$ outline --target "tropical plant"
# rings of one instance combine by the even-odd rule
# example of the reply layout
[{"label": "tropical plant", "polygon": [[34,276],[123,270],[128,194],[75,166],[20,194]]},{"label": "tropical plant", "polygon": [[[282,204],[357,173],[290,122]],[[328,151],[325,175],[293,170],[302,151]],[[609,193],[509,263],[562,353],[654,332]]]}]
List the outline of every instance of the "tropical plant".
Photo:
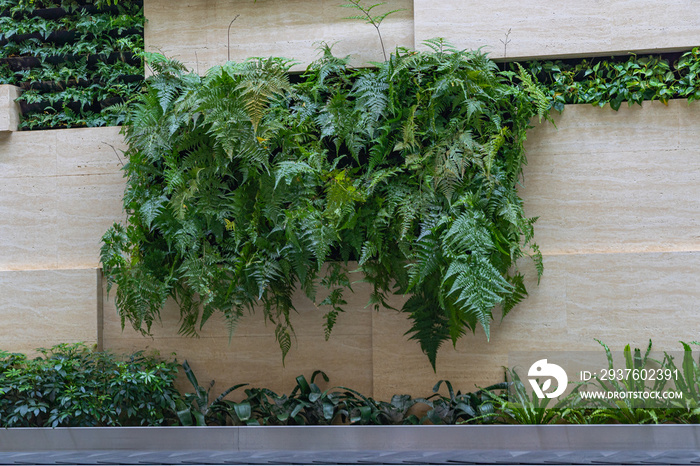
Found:
[{"label": "tropical plant", "polygon": [[[684,349],[683,357],[680,370],[676,365],[672,355],[665,353],[665,363],[664,368],[670,370],[673,375],[674,390],[681,394],[681,398],[671,400],[670,403],[671,408],[669,413],[675,421],[686,423],[697,423],[700,419],[700,365],[693,357],[692,348],[689,343],[681,342]],[[697,341],[690,344],[699,345]]]},{"label": "tropical plant", "polygon": [[325,425],[332,424],[335,419],[340,416],[347,419],[349,415],[344,403],[345,398],[341,393],[328,390],[322,390],[315,382],[316,377],[320,375],[325,382],[330,381],[325,372],[316,370],[312,375],[310,384],[302,374],[296,378],[297,385],[293,389],[289,398],[293,407],[290,413],[289,418],[294,420],[296,424]]},{"label": "tropical plant", "polygon": [[414,414],[409,414],[409,412],[414,405],[421,400],[415,400],[409,395],[393,395],[390,402],[382,401],[377,401],[354,390],[346,387],[339,387],[345,391],[347,409],[350,414],[350,423],[364,425],[368,424],[383,425],[410,424],[414,425],[420,423],[420,419]]},{"label": "tropical plant", "polygon": [[385,296],[391,292],[409,297],[402,309],[412,320],[411,338],[418,340],[433,366],[439,346],[481,326],[488,336],[494,308],[500,306],[504,316],[527,295],[518,260],[530,255],[542,274],[541,256],[533,240],[533,219],[526,218],[516,189],[525,159],[522,143],[533,114],[543,116],[548,104],[526,71],[499,73],[495,65],[480,53],[459,51],[438,40],[429,42],[432,52],[401,51],[376,69],[349,69],[345,59],[334,57],[326,47],[323,57],[309,67],[302,82],[291,86],[286,75],[291,61],[277,58],[257,59],[215,67],[203,78],[159,55],[149,55],[154,73],[145,92],[129,110],[123,132],[128,145],[124,202],[129,224],[115,224],[104,236],[101,257],[109,287],[117,284],[116,303],[122,319],[147,334],[169,296],[180,304],[182,334],[195,335],[216,311],[222,312],[232,333],[244,312],[259,309],[272,324],[284,358],[292,345],[292,293],[298,288],[315,301],[317,286],[327,288],[325,326],[328,336],[342,310],[344,289],[349,286],[350,262],[355,260],[362,279],[372,285],[370,305],[388,307]]},{"label": "tropical plant", "polygon": [[[224,405],[224,398],[232,392],[248,384],[237,384],[225,390],[215,399],[210,404],[209,399],[209,395],[211,388],[215,385],[213,380],[207,389],[200,386],[195,375],[186,359],[182,365],[182,367],[188,380],[194,388],[195,392],[185,394],[184,397],[174,400],[173,407],[176,412],[182,426],[205,426],[211,423],[221,425],[225,423],[224,419],[229,408],[232,408],[237,417],[239,412],[244,419],[250,417],[249,413],[245,412],[245,405],[239,407],[235,404],[228,406]],[[242,419],[236,417],[237,421]]]},{"label": "tropical plant", "polygon": [[[290,421],[290,416],[296,405],[287,395],[279,395],[267,388],[251,388],[245,390],[246,398],[241,404],[250,407],[250,416],[245,416],[241,417],[239,413],[235,411],[235,415],[242,421],[249,425],[287,425]],[[233,406],[229,405],[227,410],[231,413]]]},{"label": "tropical plant", "polygon": [[[426,399],[416,400],[427,404],[431,408],[426,414],[425,419],[436,425],[445,424],[486,423],[492,422],[497,418],[496,407],[496,400],[504,400],[503,394],[498,393],[508,389],[509,385],[505,382],[492,385],[480,390],[463,394],[459,391],[455,392],[451,383],[446,380],[440,380],[433,388],[434,395]],[[443,382],[448,390],[448,397],[439,395],[438,391]]]},{"label": "tropical plant", "polygon": [[[652,343],[650,339],[649,343],[643,356],[639,348],[632,350],[629,344],[625,346],[623,353],[625,364],[622,377],[611,377],[603,378],[601,374],[594,377],[596,386],[605,392],[632,392],[641,393],[651,391],[661,393],[669,380],[663,377],[655,378],[653,384],[649,387],[648,380],[634,375],[646,370],[651,366],[663,368],[667,362],[665,357],[663,361],[657,361],[650,357]],[[667,405],[651,406],[649,399],[627,397],[623,398],[606,398],[601,399],[602,408],[592,413],[597,416],[606,417],[620,423],[634,424],[659,423],[665,421]],[[614,372],[615,368],[612,353],[607,345],[600,341],[596,340],[604,348],[608,363],[608,369]]]},{"label": "tropical plant", "polygon": [[549,61],[543,62],[535,61],[527,63],[525,67],[543,83],[543,89],[547,94],[556,110],[563,111],[565,104],[588,103],[598,106],[609,104],[612,109],[618,110],[623,102],[627,102],[629,106],[647,101],[659,100],[664,103],[673,98],[686,98],[690,101],[700,98],[700,88],[696,78],[700,66],[697,47],[686,52],[674,64],[661,56],[639,56],[632,54],[628,57],[620,57],[585,59],[577,62]]},{"label": "tropical plant", "polygon": [[562,408],[567,402],[556,402],[554,406],[549,406],[552,398],[540,398],[535,394],[529,394],[516,371],[507,368],[507,373],[509,380],[507,397],[498,396],[487,390],[485,394],[492,399],[497,411],[495,416],[496,420],[504,423],[529,425],[538,424],[554,424],[561,418],[566,416],[569,408]]}]

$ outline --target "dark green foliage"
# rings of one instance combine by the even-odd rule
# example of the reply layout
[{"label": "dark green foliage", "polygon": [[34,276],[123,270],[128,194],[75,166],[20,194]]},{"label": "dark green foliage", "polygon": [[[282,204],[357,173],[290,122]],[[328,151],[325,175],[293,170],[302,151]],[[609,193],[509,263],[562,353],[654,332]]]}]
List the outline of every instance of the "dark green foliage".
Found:
[{"label": "dark green foliage", "polygon": [[0,83],[14,84],[22,87],[24,91],[18,100],[22,110],[21,129],[43,129],[47,128],[114,125],[120,123],[122,115],[110,108],[115,103],[128,101],[141,90],[143,75],[143,64],[139,55],[143,49],[143,15],[141,1],[126,1],[113,6],[109,1],[97,0],[79,3],[74,0],[46,1],[0,0]]},{"label": "dark green foliage", "polygon": [[565,104],[588,103],[600,106],[608,104],[617,111],[623,102],[627,102],[630,106],[636,103],[641,105],[643,101],[658,100],[664,103],[673,98],[686,98],[690,101],[700,99],[700,82],[697,78],[700,67],[698,47],[683,54],[675,63],[657,56],[641,56],[631,55],[628,59],[583,60],[575,64],[559,61],[531,62],[526,65],[529,71],[538,77],[543,84],[542,89],[549,95],[553,108],[562,112]]},{"label": "dark green foliage", "polygon": [[[213,380],[207,390],[200,386],[195,375],[186,359],[182,365],[184,371],[195,392],[185,394],[182,398],[175,400],[175,406],[180,423],[184,426],[205,426],[211,424],[225,424],[226,420],[226,408],[224,398],[232,392],[248,384],[237,384],[223,391],[213,402],[209,403],[209,395],[210,391],[213,386]],[[236,414],[240,412],[239,404],[233,404],[231,407]]]},{"label": "dark green foliage", "polygon": [[[604,400],[599,402],[600,407],[591,413],[591,417],[610,419],[616,422],[628,424],[644,424],[653,423],[657,424],[666,422],[676,414],[684,414],[671,408],[682,406],[690,408],[685,414],[690,414],[693,406],[697,404],[697,395],[692,393],[692,389],[683,383],[685,380],[681,378],[678,388],[684,392],[684,398],[680,400],[680,404],[676,401],[659,400],[653,401],[640,399]],[[625,362],[624,369],[629,371],[630,375],[620,379],[615,378],[603,380],[600,376],[596,376],[594,384],[604,392],[662,392],[669,389],[675,389],[677,384],[674,379],[669,380],[660,377],[651,382],[642,378],[635,378],[630,374],[635,370],[640,371],[653,367],[676,369],[672,357],[667,354],[661,361],[651,358],[652,342],[650,339],[644,354],[639,348],[631,349],[630,345],[624,346],[623,355]],[[605,350],[609,370],[617,369],[614,363],[612,354],[608,346],[601,341],[597,340]],[[683,343],[685,351],[684,363],[692,361],[692,354],[688,345]],[[691,380],[696,378],[691,370],[683,373],[691,376]]]},{"label": "dark green foliage", "polygon": [[32,360],[23,355],[0,352],[0,427],[26,427],[152,425],[167,425],[174,421],[172,405],[179,396],[173,385],[178,366],[171,362],[163,362],[138,352],[123,361],[106,352],[92,352],[82,344],[66,345],[57,345],[49,350],[41,350],[43,356]]},{"label": "dark green foliage", "polygon": [[[12,13],[21,12],[32,12],[38,9],[44,9],[62,7],[71,10],[76,9],[87,4],[92,4],[98,7],[115,5],[119,3],[117,0],[0,0],[0,9],[9,9]],[[134,3],[134,0],[122,0],[122,4]]]},{"label": "dark green foliage", "polygon": [[439,345],[482,327],[488,336],[493,310],[500,305],[504,315],[527,294],[516,261],[530,255],[541,269],[541,255],[532,240],[534,219],[526,218],[516,189],[525,159],[522,146],[530,119],[546,106],[527,72],[501,74],[483,54],[455,50],[438,40],[429,42],[432,52],[401,51],[376,69],[353,69],[325,48],[323,57],[311,65],[299,84],[291,85],[286,74],[291,62],[281,59],[254,59],[213,68],[204,78],[187,72],[180,64],[152,54],[150,66],[157,72],[148,82],[147,91],[129,111],[124,131],[129,148],[124,203],[129,225],[116,224],[103,236],[102,261],[109,286],[117,285],[116,302],[122,319],[147,334],[168,297],[176,299],[181,309],[181,333],[194,336],[215,312],[223,312],[232,333],[243,314],[259,310],[273,326],[284,357],[292,346],[292,294],[298,289],[327,309],[323,325],[329,335],[341,312],[355,260],[359,277],[372,285],[370,303],[379,309],[391,292],[409,297],[402,310],[413,321],[410,336],[418,341],[434,366]]},{"label": "dark green foliage", "polygon": [[[474,392],[455,391],[450,381],[441,380],[433,388],[434,394],[427,398],[413,398],[408,395],[394,395],[390,401],[379,401],[346,387],[323,388],[330,381],[325,373],[316,370],[308,381],[304,375],[297,376],[295,388],[288,394],[280,395],[266,388],[246,388],[237,402],[226,399],[248,384],[233,385],[211,402],[209,396],[213,381],[207,388],[201,387],[188,362],[181,365],[195,392],[181,395],[172,387],[179,365],[136,353],[122,362],[109,353],[89,351],[83,344],[59,345],[49,350],[41,350],[43,356],[32,360],[23,355],[0,352],[0,427],[162,425],[180,424],[185,425],[317,425],[340,424],[367,425],[498,423],[521,424],[579,423],[584,424],[623,423],[696,423],[700,417],[697,396],[700,385],[700,365],[693,355],[690,345],[683,343],[684,355],[678,367],[671,356],[665,352],[659,367],[679,371],[672,381],[657,381],[650,385],[631,377],[610,383],[597,380],[595,384],[606,384],[608,390],[627,391],[645,391],[665,388],[682,391],[684,396],[650,407],[641,404],[600,400],[582,403],[577,389],[560,400],[540,399],[531,394],[516,372],[508,370],[510,382],[499,383]],[[644,369],[652,360],[647,353],[625,347],[625,368]],[[437,392],[443,387],[448,391],[445,395]],[[611,352],[604,346],[611,359]]]},{"label": "dark green foliage", "polygon": [[[508,384],[504,382],[481,389],[476,392],[461,393],[461,391],[455,392],[451,383],[446,380],[440,380],[433,388],[434,395],[426,399],[416,400],[427,404],[430,408],[424,419],[435,425],[448,424],[480,423],[482,424],[495,422],[497,415],[496,408],[506,397],[501,393],[508,388]],[[438,391],[443,383],[448,390],[448,396],[439,395]]]},{"label": "dark green foliage", "polygon": [[[380,425],[451,424],[467,422],[487,423],[496,418],[492,399],[499,396],[495,393],[508,387],[505,383],[497,384],[474,393],[455,393],[449,381],[441,381],[432,390],[437,393],[428,398],[413,399],[410,395],[394,395],[390,402],[375,400],[347,387],[338,387],[323,390],[315,381],[318,376],[327,384],[330,380],[323,371],[314,371],[309,382],[303,374],[296,378],[296,385],[289,395],[279,395],[266,388],[249,388],[245,390],[246,398],[239,402],[222,399],[232,390],[227,390],[211,405],[207,416],[202,416],[198,425],[329,425],[333,424]],[[192,418],[189,411],[179,413],[184,425],[193,425]],[[429,407],[427,415],[419,419],[413,411],[417,404],[419,409]],[[449,389],[449,397],[440,396],[437,392],[443,382]],[[195,376],[186,368],[191,381]],[[187,394],[185,398],[194,398],[194,394]],[[235,385],[233,390],[244,385]]]}]

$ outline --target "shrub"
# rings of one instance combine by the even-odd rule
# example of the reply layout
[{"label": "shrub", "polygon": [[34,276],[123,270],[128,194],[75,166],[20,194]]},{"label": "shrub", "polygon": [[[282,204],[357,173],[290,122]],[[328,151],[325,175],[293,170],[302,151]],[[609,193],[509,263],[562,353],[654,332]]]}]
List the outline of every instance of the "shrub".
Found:
[{"label": "shrub", "polygon": [[164,362],[140,352],[135,353],[122,362],[111,353],[90,351],[84,344],[62,344],[49,349],[40,349],[42,356],[30,360],[25,355],[0,352],[0,427],[26,427],[159,425],[170,424],[174,421],[173,403],[180,397],[173,384],[178,365],[173,362]]}]

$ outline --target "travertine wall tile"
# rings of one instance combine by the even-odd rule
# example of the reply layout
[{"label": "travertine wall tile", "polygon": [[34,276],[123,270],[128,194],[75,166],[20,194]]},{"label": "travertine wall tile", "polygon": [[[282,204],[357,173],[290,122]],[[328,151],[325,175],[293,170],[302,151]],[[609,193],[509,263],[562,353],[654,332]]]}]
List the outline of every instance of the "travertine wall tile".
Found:
[{"label": "travertine wall tile", "polygon": [[697,46],[700,35],[697,30],[700,14],[692,0],[673,0],[662,3],[649,0],[641,2],[606,2],[602,0],[543,2],[534,0],[501,2],[450,0],[437,2],[429,0],[414,0],[415,43],[434,37],[443,37],[460,48],[476,49],[482,47],[493,58],[526,58],[537,57],[597,55],[666,49],[687,49]]},{"label": "travertine wall tile", "polygon": [[156,349],[163,355],[175,352],[198,368],[196,372],[200,382],[213,379],[218,380],[214,391],[221,391],[234,384],[244,382],[288,393],[293,387],[296,376],[304,374],[308,379],[315,370],[322,370],[330,376],[332,386],[345,385],[371,395],[372,385],[372,311],[365,307],[368,295],[366,284],[358,284],[355,294],[347,294],[346,312],[340,315],[329,341],[325,341],[323,325],[325,310],[316,308],[302,293],[298,293],[295,302],[297,312],[290,316],[296,335],[283,367],[281,352],[274,336],[275,324],[265,323],[261,311],[243,317],[230,341],[226,323],[220,313],[215,314],[204,326],[196,339],[179,336],[179,312],[175,302],[169,301],[161,315],[163,321],[152,324],[152,337],[142,337],[127,323],[123,332],[114,301],[114,288],[109,297],[104,293],[104,347],[123,353],[145,348]]},{"label": "travertine wall tile", "polygon": [[526,146],[528,158],[546,154],[564,156],[573,153],[601,153],[625,151],[630,152],[639,150],[650,151],[663,151],[679,149],[680,126],[679,121],[681,111],[685,119],[697,112],[695,103],[689,107],[685,100],[670,100],[667,105],[657,101],[651,102],[644,102],[643,106],[623,104],[618,111],[613,110],[607,105],[602,108],[588,104],[567,105],[563,113],[552,111],[554,125],[544,121],[539,125],[535,119],[536,129],[529,131]]},{"label": "travertine wall tile", "polygon": [[556,120],[557,128],[545,122],[530,132],[526,145],[528,164],[525,168],[523,187],[520,191],[528,215],[541,217],[535,225],[537,241],[545,254],[605,252],[700,250],[700,205],[696,200],[700,193],[697,182],[700,171],[700,147],[693,142],[699,137],[689,129],[698,116],[698,105],[689,106],[683,101],[670,101],[668,107],[658,102],[641,107],[621,108],[617,114],[607,108],[601,109],[591,106],[571,106]]},{"label": "travertine wall tile", "polygon": [[33,353],[36,348],[49,347],[61,343],[84,342],[88,344],[97,344],[96,287],[97,271],[93,269],[66,269],[62,270],[44,270],[0,271],[0,349],[13,352],[26,352]]},{"label": "travertine wall tile", "polygon": [[34,131],[30,132],[15,132],[5,135],[0,135],[0,179],[26,177],[54,176],[57,170],[56,141],[57,131]]},{"label": "travertine wall tile", "polygon": [[642,2],[631,0],[621,0],[605,3],[611,22],[610,32],[613,49],[623,51],[636,49],[641,50],[689,48],[697,46],[700,40],[700,34],[697,25],[700,18],[700,14],[697,10],[697,3],[693,0],[673,0],[662,2],[647,0]]},{"label": "travertine wall tile", "polygon": [[56,239],[57,233],[57,181],[55,177],[48,176],[28,177],[22,178],[0,178],[0,219],[0,236],[2,247],[2,254],[0,254],[0,270],[14,270],[29,268],[58,268]]},{"label": "travertine wall tile", "polygon": [[566,287],[567,297],[566,310],[570,334],[586,341],[598,338],[619,350],[626,343],[644,347],[650,338],[656,347],[676,351],[681,349],[677,341],[697,341],[697,305],[700,300],[700,288],[697,283],[697,277],[700,272],[700,251],[628,254],[567,255]]},{"label": "travertine wall tile", "polygon": [[56,162],[58,175],[88,175],[121,174],[120,169],[127,160],[123,153],[126,148],[123,137],[119,134],[121,127],[114,126],[101,128],[85,128],[67,129],[56,131]]},{"label": "travertine wall tile", "polygon": [[[295,378],[303,374],[309,382],[314,371],[322,370],[329,376],[330,382],[325,384],[320,376],[315,381],[322,387],[347,386],[368,395],[372,395],[371,337],[367,335],[350,337],[337,335],[326,343],[323,338],[298,336],[283,365],[279,348],[272,333],[267,337],[239,335],[234,337],[230,343],[228,338],[198,339],[171,338],[139,339],[121,339],[111,342],[107,348],[118,353],[129,353],[135,350],[157,351],[162,357],[171,357],[173,352],[181,363],[186,358],[202,386],[208,387],[210,381],[215,380],[210,396],[216,396],[228,387],[241,383],[248,383],[250,387],[261,387],[268,388],[280,394],[289,394],[296,383]],[[179,384],[183,392],[192,391],[191,385],[183,377]],[[245,396],[241,389],[231,395],[229,399],[239,399]]]},{"label": "travertine wall tile", "polygon": [[3,253],[0,257],[0,270],[41,269],[98,267],[100,238],[111,224],[124,218],[121,210],[124,181],[120,169],[125,160],[114,152],[124,149],[124,143],[118,127],[16,132],[0,138],[0,215],[4,219],[0,224],[0,240],[3,246]]},{"label": "travertine wall tile", "polygon": [[60,267],[99,267],[99,254],[102,244],[101,237],[114,222],[125,222],[126,217],[123,212],[121,200],[124,192],[124,180],[120,172],[116,171],[114,173],[101,175],[86,175],[62,176],[57,178],[56,202],[56,231],[57,261]]},{"label": "travertine wall tile", "polygon": [[17,131],[19,122],[19,106],[15,101],[21,93],[20,88],[12,85],[2,84],[0,87],[0,134]]},{"label": "travertine wall tile", "polygon": [[[354,65],[362,65],[370,61],[383,60],[380,43],[375,28],[360,21],[344,19],[359,12],[339,7],[340,3],[327,0],[260,0],[253,2],[238,0],[200,0],[176,3],[165,0],[146,0],[144,12],[148,22],[145,29],[146,51],[161,51],[167,56],[181,61],[190,69],[203,74],[212,66],[225,63],[230,55],[231,60],[242,61],[252,56],[281,56],[301,62],[293,69],[301,70],[318,57],[318,47],[322,40],[333,46],[334,53],[339,56],[352,55]],[[383,11],[391,9],[404,10],[388,17],[382,25],[381,32],[388,55],[397,46],[413,47],[413,12],[411,0],[390,0]],[[230,37],[226,37],[229,25],[236,16],[238,17],[231,27]]]},{"label": "travertine wall tile", "polygon": [[[602,55],[632,51],[679,50],[697,46],[700,37],[696,28],[700,15],[689,0],[676,0],[662,4],[651,1],[639,3],[592,0],[545,3],[535,1],[495,3],[482,0],[471,2],[456,0],[437,2],[426,0],[391,0],[385,8],[405,10],[387,18],[381,28],[387,50],[392,51],[395,46],[420,47],[422,41],[441,36],[459,48],[482,49],[494,57],[522,58],[550,56]],[[223,63],[229,57],[238,61],[251,56],[282,56],[299,60],[306,65],[316,57],[315,49],[318,42],[337,43],[335,50],[338,55],[352,54],[358,65],[382,59],[376,32],[372,26],[342,19],[356,13],[339,7],[340,3],[323,0],[260,0],[253,2],[238,0],[198,0],[177,4],[164,0],[146,0],[146,50],[158,51],[184,62],[189,68],[203,73],[212,66]],[[229,23],[238,15],[228,36]]]},{"label": "travertine wall tile", "polygon": [[679,113],[678,125],[679,131],[679,148],[694,151],[700,150],[700,131],[697,129],[700,124],[700,101],[688,102],[681,99],[676,101],[671,101],[668,105],[675,105]]}]

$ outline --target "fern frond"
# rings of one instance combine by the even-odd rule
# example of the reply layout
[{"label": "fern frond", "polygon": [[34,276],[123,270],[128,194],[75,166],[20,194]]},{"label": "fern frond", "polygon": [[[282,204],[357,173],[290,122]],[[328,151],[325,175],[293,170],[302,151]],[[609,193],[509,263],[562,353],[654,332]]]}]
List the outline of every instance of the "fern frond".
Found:
[{"label": "fern frond", "polygon": [[284,365],[286,356],[291,348],[291,335],[288,327],[283,325],[284,324],[279,323],[275,330],[275,336],[278,343],[280,347],[282,354],[282,361]]},{"label": "fern frond", "polygon": [[287,161],[282,161],[276,166],[275,183],[275,189],[283,178],[287,184],[291,183],[292,178],[305,174],[311,174],[315,172],[306,162]]},{"label": "fern frond", "polygon": [[152,226],[155,219],[160,213],[168,199],[165,195],[155,197],[151,197],[145,202],[141,206],[139,210],[141,216],[143,220],[146,227],[152,230]]},{"label": "fern frond", "polygon": [[258,132],[258,126],[265,115],[265,111],[270,101],[277,96],[289,90],[288,72],[289,64],[273,58],[268,59],[254,59],[247,61],[240,71],[241,79],[236,89],[242,91],[241,95],[247,113],[250,119],[254,132]]},{"label": "fern frond", "polygon": [[[527,293],[516,262],[528,255],[542,275],[542,256],[534,241],[534,219],[526,218],[516,190],[525,160],[523,141],[532,116],[545,110],[537,82],[526,73],[504,74],[481,52],[459,51],[440,38],[426,42],[431,51],[417,52],[401,49],[375,68],[350,68],[348,58],[334,57],[328,44],[321,45],[322,54],[294,85],[288,82],[289,60],[258,58],[214,67],[203,77],[187,72],[182,65],[159,56],[150,57],[155,72],[124,116],[128,163],[124,168],[127,179],[123,203],[129,227],[114,225],[105,235],[101,256],[108,284],[117,286],[116,302],[122,320],[147,333],[168,298],[175,298],[181,310],[181,334],[194,336],[221,311],[231,336],[245,308],[272,322],[284,358],[291,349],[293,297],[299,289],[314,301],[319,284],[328,290],[323,331],[328,338],[344,306],[343,292],[351,289],[344,264],[358,260],[365,281],[370,283],[370,306],[390,308],[389,293],[408,295],[403,309],[411,320],[410,338],[418,340],[434,368],[439,346],[482,326],[488,334],[494,308],[501,305],[505,316]],[[375,28],[393,11],[382,13],[381,3],[364,5],[361,0],[348,1]]]},{"label": "fern frond", "polygon": [[423,287],[420,291],[412,295],[406,302],[402,308],[402,312],[408,314],[412,322],[412,326],[406,333],[410,339],[418,341],[422,350],[428,358],[434,370],[436,370],[436,360],[438,351],[444,341],[450,340],[449,323],[447,318],[443,312],[442,307],[436,295],[429,291],[429,287]]},{"label": "fern frond", "polygon": [[540,123],[543,117],[547,117],[552,102],[542,89],[542,88],[535,83],[535,79],[528,71],[524,69],[520,63],[517,63],[518,69],[518,76],[522,82],[525,91],[530,95],[533,100],[537,110],[537,113]]},{"label": "fern frond", "polygon": [[480,212],[465,212],[455,219],[448,231],[445,234],[443,239],[444,245],[443,251],[448,257],[452,257],[473,254],[471,253],[486,254],[492,252],[495,248],[490,232],[486,224],[486,220]]},{"label": "fern frond", "polygon": [[489,339],[490,335],[490,322],[492,318],[492,309],[503,300],[505,296],[511,292],[513,287],[487,258],[479,255],[466,255],[455,258],[451,263],[445,274],[442,284],[446,297],[452,299],[460,313],[460,321],[468,322],[473,330],[475,323],[480,323]]}]

